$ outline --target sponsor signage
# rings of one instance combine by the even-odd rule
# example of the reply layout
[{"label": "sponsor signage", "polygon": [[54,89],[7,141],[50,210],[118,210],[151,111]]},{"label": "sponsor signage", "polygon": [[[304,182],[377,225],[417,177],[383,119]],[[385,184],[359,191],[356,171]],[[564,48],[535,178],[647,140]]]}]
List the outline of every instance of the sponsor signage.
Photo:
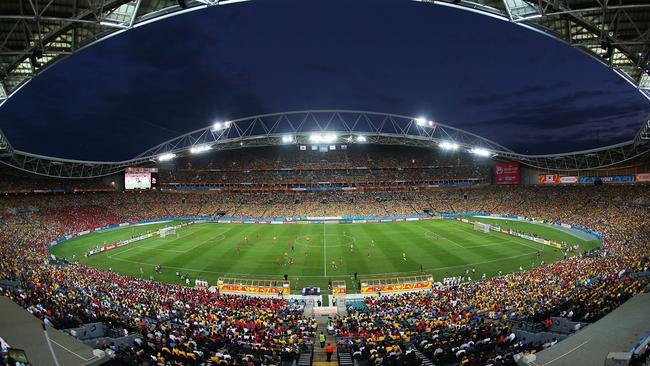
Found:
[{"label": "sponsor signage", "polygon": [[579,177],[579,183],[587,184],[596,182],[598,179],[604,183],[631,183],[635,181],[635,176],[631,175],[622,175],[620,176],[603,176]]},{"label": "sponsor signage", "polygon": [[576,176],[562,176],[564,177],[560,177],[560,183],[563,184],[573,184],[578,183],[578,177]]},{"label": "sponsor signage", "polygon": [[636,181],[639,182],[650,182],[650,173],[642,173],[636,175]]},{"label": "sponsor signage", "polygon": [[266,287],[258,286],[236,285],[231,285],[223,284],[218,286],[220,292],[230,292],[252,294],[271,294],[276,295],[281,292],[284,295],[289,295],[289,287]]},{"label": "sponsor signage", "polygon": [[560,182],[560,176],[556,174],[541,174],[543,175],[539,175],[538,180],[539,183],[548,185],[549,184],[559,184]]},{"label": "sponsor signage", "polygon": [[561,176],[557,174],[543,174],[538,176],[538,183],[546,185],[565,184],[575,184],[579,182],[579,177],[575,176]]},{"label": "sponsor signage", "polygon": [[520,164],[517,162],[511,162],[509,163],[496,163],[494,168],[495,176],[495,183],[499,185],[503,185],[520,184]]},{"label": "sponsor signage", "polygon": [[430,281],[426,281],[422,282],[400,284],[386,285],[365,286],[361,285],[361,294],[368,294],[380,292],[384,293],[391,292],[395,292],[417,290],[431,288],[433,283]]}]

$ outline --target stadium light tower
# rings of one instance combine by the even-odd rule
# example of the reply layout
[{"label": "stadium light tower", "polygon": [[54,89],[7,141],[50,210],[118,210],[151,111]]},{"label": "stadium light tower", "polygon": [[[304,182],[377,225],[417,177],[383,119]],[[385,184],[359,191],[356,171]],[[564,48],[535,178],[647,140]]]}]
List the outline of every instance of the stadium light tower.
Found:
[{"label": "stadium light tower", "polygon": [[176,156],[176,154],[172,153],[166,153],[164,154],[163,154],[158,157],[159,162],[163,162],[173,160]]},{"label": "stadium light tower", "polygon": [[310,142],[315,143],[335,143],[338,137],[336,134],[330,133],[324,134],[312,133],[309,138]]},{"label": "stadium light tower", "polygon": [[286,144],[289,144],[294,142],[294,136],[290,135],[287,135],[282,137],[282,142]]},{"label": "stadium light tower", "polygon": [[227,122],[215,122],[213,125],[212,130],[215,131],[231,128],[230,127],[232,123],[229,121],[225,121]]},{"label": "stadium light tower", "polygon": [[361,135],[357,136],[357,137],[356,141],[360,143],[364,143],[368,141],[367,140],[366,136]]},{"label": "stadium light tower", "polygon": [[457,143],[448,141],[442,141],[439,145],[440,148],[444,150],[456,150],[460,147],[459,146]]},{"label": "stadium light tower", "polygon": [[194,154],[198,154],[203,152],[208,151],[212,149],[212,147],[208,145],[198,145],[190,148],[190,153]]},{"label": "stadium light tower", "polygon": [[475,147],[470,150],[471,153],[482,157],[488,157],[492,154],[491,153],[489,150],[482,148]]},{"label": "stadium light tower", "polygon": [[422,127],[426,126],[431,127],[433,127],[434,123],[432,120],[427,120],[427,119],[423,117],[420,117],[415,119],[417,125]]}]

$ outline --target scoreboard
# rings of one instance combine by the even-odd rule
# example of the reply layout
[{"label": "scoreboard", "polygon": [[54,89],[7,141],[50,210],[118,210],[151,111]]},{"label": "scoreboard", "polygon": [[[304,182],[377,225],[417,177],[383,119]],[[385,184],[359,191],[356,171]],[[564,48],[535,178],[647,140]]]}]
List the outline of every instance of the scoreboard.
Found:
[{"label": "scoreboard", "polygon": [[125,190],[144,189],[148,189],[157,188],[158,182],[158,168],[153,168],[130,167],[125,170]]}]

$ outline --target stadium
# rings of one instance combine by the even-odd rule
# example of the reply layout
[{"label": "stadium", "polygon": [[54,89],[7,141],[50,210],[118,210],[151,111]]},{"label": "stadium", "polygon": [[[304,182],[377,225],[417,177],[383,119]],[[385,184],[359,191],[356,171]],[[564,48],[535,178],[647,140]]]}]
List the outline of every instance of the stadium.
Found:
[{"label": "stadium", "polygon": [[[126,159],[63,158],[41,152],[50,137],[32,139],[39,152],[23,151],[13,144],[20,122],[0,119],[0,351],[3,365],[216,365],[276,366],[585,365],[650,365],[650,116],[634,122],[634,133],[615,143],[577,150],[579,137],[571,135],[566,146],[548,141],[546,153],[524,153],[495,138],[426,116],[351,109],[307,109],[245,115],[193,125],[178,123],[171,138],[162,139]],[[71,60],[131,33],[147,34],[157,23],[200,12],[250,11],[257,0],[123,0],[97,1],[3,1],[0,10],[0,113],[25,96],[19,91],[43,87],[39,80]],[[411,2],[421,11],[440,9],[490,18],[526,32],[540,33],[589,55],[588,62],[607,67],[647,102],[650,97],[650,6],[643,1],[617,1],[436,0]],[[57,149],[88,137],[90,150],[104,150],[90,136],[102,133],[73,126],[78,135],[55,143]],[[109,157],[129,147],[137,133],[108,135]],[[605,121],[605,132],[622,128],[613,119]],[[81,92],[91,95],[100,82]],[[525,123],[511,130],[526,130]]]}]

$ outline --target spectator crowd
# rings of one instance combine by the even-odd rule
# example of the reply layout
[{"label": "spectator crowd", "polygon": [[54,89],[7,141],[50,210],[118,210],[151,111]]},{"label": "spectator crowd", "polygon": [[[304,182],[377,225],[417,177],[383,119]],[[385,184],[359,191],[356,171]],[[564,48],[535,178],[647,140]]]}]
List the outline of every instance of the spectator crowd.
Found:
[{"label": "spectator crowd", "polygon": [[226,365],[271,365],[296,359],[301,351],[310,345],[316,334],[316,320],[303,316],[303,303],[281,299],[231,296],[134,278],[75,264],[50,264],[46,244],[64,235],[117,223],[164,217],[210,216],[259,217],[366,215],[414,215],[427,209],[435,213],[480,212],[517,215],[581,226],[603,234],[603,248],[565,260],[498,277],[441,288],[428,292],[366,298],[365,308],[349,308],[347,316],[334,319],[334,329],[341,340],[340,349],[348,349],[356,359],[376,365],[417,364],[413,346],[440,364],[483,365],[511,365],[514,353],[533,352],[550,345],[534,344],[513,335],[513,323],[522,322],[544,323],[553,315],[583,322],[595,322],[647,286],[646,281],[632,279],[631,273],[647,271],[650,239],[650,189],[646,186],[607,186],[531,187],[509,187],[447,188],[410,191],[296,193],[283,191],[239,193],[233,192],[150,192],[25,195],[7,195],[0,198],[0,280],[19,281],[17,286],[4,288],[1,292],[36,316],[64,329],[91,322],[103,322],[125,334],[135,334],[138,338],[133,346],[104,346],[116,361],[131,365],[217,364]]}]

